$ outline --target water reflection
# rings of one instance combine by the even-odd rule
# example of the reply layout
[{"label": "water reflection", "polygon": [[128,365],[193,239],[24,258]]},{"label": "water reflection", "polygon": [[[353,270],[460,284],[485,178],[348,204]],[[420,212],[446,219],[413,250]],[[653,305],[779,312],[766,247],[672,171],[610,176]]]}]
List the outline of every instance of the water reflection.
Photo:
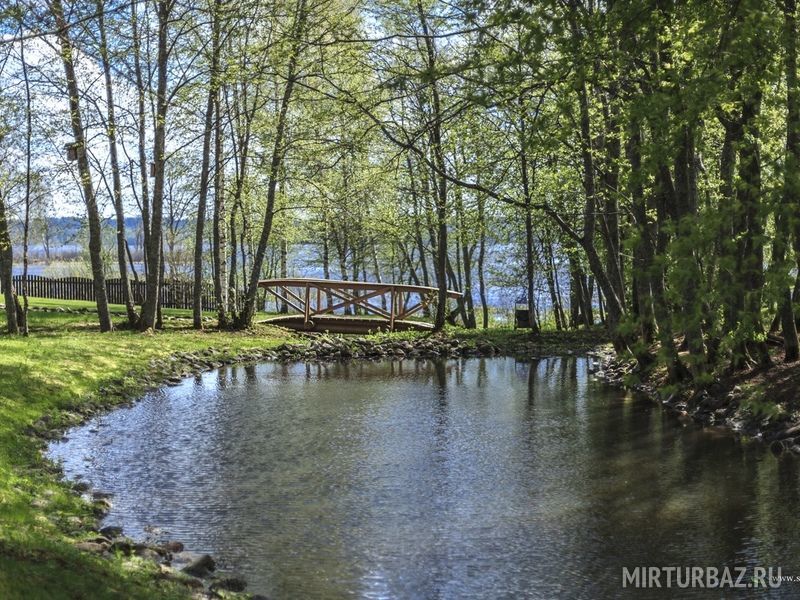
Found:
[{"label": "water reflection", "polygon": [[[678,425],[646,401],[622,395],[590,379],[585,359],[550,358],[522,364],[509,359],[274,365],[223,368],[153,394],[132,408],[119,410],[69,434],[69,441],[51,447],[70,478],[81,474],[96,487],[116,494],[108,523],[122,524],[129,534],[145,537],[145,525],[156,525],[194,550],[212,552],[224,567],[246,575],[252,590],[276,598],[386,598],[585,597],[620,596],[622,566],[781,565],[784,574],[800,575],[800,538],[796,517],[800,504],[796,460],[776,460],[757,447]],[[692,597],[695,590],[627,590],[630,597]],[[786,584],[771,595],[796,598],[800,584]]]}]

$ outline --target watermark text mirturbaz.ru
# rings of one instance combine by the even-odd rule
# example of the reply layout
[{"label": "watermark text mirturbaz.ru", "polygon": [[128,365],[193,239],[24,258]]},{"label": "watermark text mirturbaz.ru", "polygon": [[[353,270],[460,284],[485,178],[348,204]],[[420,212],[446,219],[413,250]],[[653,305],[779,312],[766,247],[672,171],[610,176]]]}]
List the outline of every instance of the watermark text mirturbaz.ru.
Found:
[{"label": "watermark text mirturbaz.ru", "polygon": [[649,566],[630,567],[622,567],[622,588],[709,588],[713,589],[724,588],[776,588],[787,582],[800,582],[800,576],[783,576],[780,567],[731,567],[673,566],[659,567]]}]

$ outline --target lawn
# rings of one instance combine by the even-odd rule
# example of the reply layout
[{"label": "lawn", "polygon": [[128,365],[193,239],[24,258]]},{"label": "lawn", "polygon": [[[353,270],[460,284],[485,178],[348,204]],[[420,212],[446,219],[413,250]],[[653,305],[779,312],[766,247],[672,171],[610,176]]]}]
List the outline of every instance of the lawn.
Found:
[{"label": "lawn", "polygon": [[[73,543],[90,535],[94,520],[90,506],[61,481],[41,457],[42,441],[29,433],[33,425],[59,426],[77,422],[87,407],[104,405],[138,392],[137,375],[145,372],[151,359],[162,358],[174,352],[201,350],[210,347],[223,348],[232,355],[244,350],[274,346],[287,340],[288,334],[274,327],[260,326],[246,333],[222,332],[212,329],[197,331],[191,329],[190,310],[165,310],[163,314],[180,320],[166,320],[163,332],[145,334],[120,329],[110,334],[100,334],[95,315],[76,312],[30,312],[30,337],[0,335],[0,537],[0,598],[160,598],[187,597],[187,588],[152,578],[153,564],[134,558],[118,557],[110,561],[76,550]],[[93,306],[89,303],[33,298],[32,307],[58,307],[75,311]],[[119,393],[101,394],[100,389],[112,387]],[[111,309],[122,312],[122,306]],[[123,317],[114,319],[121,324]]]}]

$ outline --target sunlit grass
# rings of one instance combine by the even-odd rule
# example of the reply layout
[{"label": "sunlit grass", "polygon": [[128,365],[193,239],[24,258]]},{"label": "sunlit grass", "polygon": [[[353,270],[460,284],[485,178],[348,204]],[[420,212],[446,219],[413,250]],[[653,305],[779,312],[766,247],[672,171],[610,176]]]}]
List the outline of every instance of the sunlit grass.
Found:
[{"label": "sunlit grass", "polygon": [[[31,311],[29,337],[0,335],[0,544],[0,598],[160,598],[187,597],[187,590],[157,579],[147,572],[154,568],[144,562],[125,563],[127,559],[104,560],[75,550],[74,541],[89,534],[87,527],[93,523],[90,507],[58,480],[45,463],[40,452],[43,443],[29,434],[30,426],[45,419],[54,424],[68,425],[80,419],[76,412],[88,405],[113,402],[114,396],[98,394],[99,389],[109,386],[135,394],[138,374],[144,373],[150,360],[181,351],[193,351],[211,347],[228,349],[231,354],[254,348],[272,347],[288,339],[288,333],[264,325],[246,333],[221,332],[216,330],[194,331],[188,321],[166,321],[164,332],[143,334],[121,328],[110,334],[100,334],[95,314]],[[30,299],[33,307],[94,308],[92,303],[35,299]],[[191,310],[164,310],[165,316],[191,317]],[[121,325],[125,318],[117,317],[114,321]],[[123,306],[111,308],[122,313]]]}]

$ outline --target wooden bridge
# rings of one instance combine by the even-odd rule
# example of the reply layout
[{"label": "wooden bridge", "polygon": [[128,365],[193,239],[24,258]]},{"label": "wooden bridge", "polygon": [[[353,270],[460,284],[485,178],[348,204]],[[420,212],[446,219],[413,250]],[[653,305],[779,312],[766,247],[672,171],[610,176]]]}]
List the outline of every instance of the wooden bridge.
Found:
[{"label": "wooden bridge", "polygon": [[[277,298],[279,303],[296,312],[270,318],[263,322],[296,330],[341,333],[363,333],[381,331],[432,330],[433,324],[420,320],[408,320],[422,311],[437,297],[438,289],[433,287],[353,281],[298,278],[261,280],[258,285]],[[458,298],[463,295],[459,292],[447,290],[448,298]]]}]

